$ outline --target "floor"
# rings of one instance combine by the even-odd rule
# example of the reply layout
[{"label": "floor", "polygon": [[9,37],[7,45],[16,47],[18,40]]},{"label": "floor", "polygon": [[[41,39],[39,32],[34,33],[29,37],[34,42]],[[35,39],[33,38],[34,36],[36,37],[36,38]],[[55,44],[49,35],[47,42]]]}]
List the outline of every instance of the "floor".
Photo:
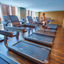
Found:
[{"label": "floor", "polygon": [[50,63],[48,64],[64,64],[64,28],[63,30],[60,26],[58,30],[57,29],[56,39],[55,37],[54,45],[52,49],[50,57],[50,62],[49,60]]},{"label": "floor", "polygon": [[[48,62],[48,64],[64,64],[64,28],[63,30],[60,26],[57,31],[56,36],[55,38],[53,47],[51,48],[51,52]],[[37,64],[35,63],[30,61],[22,57],[21,57],[14,53],[10,51],[7,51],[9,50],[5,47],[4,42],[0,42],[0,53],[1,53],[15,61],[19,63],[17,64]],[[17,41],[15,37],[11,38],[9,38],[8,43],[10,45],[11,45]]]}]

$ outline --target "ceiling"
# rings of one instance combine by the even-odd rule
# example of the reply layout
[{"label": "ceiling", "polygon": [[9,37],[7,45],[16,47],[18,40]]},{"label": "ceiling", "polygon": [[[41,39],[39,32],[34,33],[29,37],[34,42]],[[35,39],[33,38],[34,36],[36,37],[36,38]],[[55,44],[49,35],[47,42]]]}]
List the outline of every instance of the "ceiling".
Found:
[{"label": "ceiling", "polygon": [[10,5],[19,7],[23,7],[29,10],[41,12],[48,11],[64,11],[64,0],[0,0],[1,3]]}]

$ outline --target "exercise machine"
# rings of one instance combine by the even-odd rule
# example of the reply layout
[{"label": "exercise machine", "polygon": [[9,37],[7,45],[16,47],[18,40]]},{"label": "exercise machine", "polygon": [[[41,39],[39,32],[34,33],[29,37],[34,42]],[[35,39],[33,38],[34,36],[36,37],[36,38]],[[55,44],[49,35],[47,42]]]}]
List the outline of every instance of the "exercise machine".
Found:
[{"label": "exercise machine", "polygon": [[[48,63],[49,56],[50,52],[51,49],[49,47],[43,46],[33,43],[26,41],[23,40],[19,41],[16,43],[12,45],[8,45],[7,41],[7,37],[5,37],[5,46],[10,50],[15,53],[28,59],[29,60],[34,62],[38,64],[47,63]],[[16,28],[11,27],[11,30],[14,30],[18,32],[22,32],[20,31],[25,32],[21,29],[18,29],[15,27]],[[8,30],[10,27],[7,27]]]},{"label": "exercise machine", "polygon": [[[0,64],[19,64],[15,62],[7,57],[3,55],[2,54],[1,52],[0,55]],[[7,37],[13,37],[13,34],[11,32],[3,31],[5,30],[0,30],[0,34],[4,35],[4,38]],[[4,40],[5,40],[6,39],[4,39]]]},{"label": "exercise machine", "polygon": [[5,56],[0,53],[0,64],[19,64],[14,61]]}]

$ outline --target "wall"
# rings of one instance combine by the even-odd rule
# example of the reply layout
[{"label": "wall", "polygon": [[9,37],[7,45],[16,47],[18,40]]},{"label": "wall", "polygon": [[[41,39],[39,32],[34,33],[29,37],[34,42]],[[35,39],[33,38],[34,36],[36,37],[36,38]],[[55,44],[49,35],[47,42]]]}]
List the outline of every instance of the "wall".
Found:
[{"label": "wall", "polygon": [[62,27],[64,28],[64,18],[63,21]]},{"label": "wall", "polygon": [[[45,12],[47,18],[50,18],[56,20],[52,23],[55,24],[62,25],[63,23],[64,15],[64,11],[56,11],[54,12]],[[41,19],[43,12],[40,12],[39,16],[40,18]]]}]

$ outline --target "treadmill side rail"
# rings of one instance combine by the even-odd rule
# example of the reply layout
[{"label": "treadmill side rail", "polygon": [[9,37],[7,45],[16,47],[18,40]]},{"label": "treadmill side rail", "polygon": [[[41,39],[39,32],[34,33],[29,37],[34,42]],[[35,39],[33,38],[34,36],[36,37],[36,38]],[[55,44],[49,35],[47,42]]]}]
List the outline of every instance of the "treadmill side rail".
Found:
[{"label": "treadmill side rail", "polygon": [[23,27],[10,27],[8,26],[4,28],[7,30],[15,31],[19,32],[18,31],[26,32],[25,28]]},{"label": "treadmill side rail", "polygon": [[23,27],[35,28],[35,25],[28,23],[20,25]]}]

